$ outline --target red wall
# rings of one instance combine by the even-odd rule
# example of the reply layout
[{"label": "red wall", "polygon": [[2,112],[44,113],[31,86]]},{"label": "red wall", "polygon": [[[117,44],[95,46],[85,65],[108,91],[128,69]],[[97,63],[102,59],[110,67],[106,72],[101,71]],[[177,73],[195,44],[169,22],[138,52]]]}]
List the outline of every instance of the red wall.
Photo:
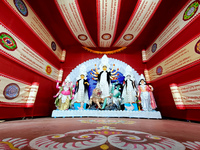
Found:
[{"label": "red wall", "polygon": [[[55,95],[57,91],[55,87],[56,83],[34,72],[12,60],[1,54],[0,55],[0,61],[1,59],[0,68],[0,72],[5,74],[30,83],[35,82],[39,82],[39,88],[34,107],[32,108],[20,108],[4,107],[0,107],[0,119],[17,118],[35,116],[50,116],[53,109],[55,109],[53,95]],[[90,59],[101,58],[103,55],[94,54],[86,51],[80,46],[75,46],[67,48],[66,62],[60,63],[54,54],[49,51],[46,47],[33,33],[8,7],[8,6],[3,3],[3,1],[0,1],[0,21],[15,33],[19,37],[25,41],[31,47],[42,56],[58,68],[63,67],[64,71],[63,79],[65,79],[67,75],[71,72],[71,70],[81,63]],[[110,57],[121,60],[130,65],[139,73],[143,72],[144,65],[141,60],[141,55],[139,51],[129,54],[123,53],[111,55],[107,55]],[[132,51],[132,48],[127,49]]]},{"label": "red wall", "polygon": [[[50,116],[52,111],[54,108],[54,101],[53,96],[56,92],[55,85],[56,87],[56,83],[34,72],[12,60],[8,58],[1,54],[0,55],[0,73],[4,73],[5,74],[30,83],[34,82],[38,82],[39,84],[39,88],[34,107],[32,108],[18,108],[0,107],[0,119],[16,118],[32,116]],[[61,64],[55,55],[48,49],[46,47],[27,27],[27,26],[23,24],[21,20],[2,2],[4,1],[0,1],[0,21],[4,24],[28,44],[36,51],[42,56],[45,58],[55,66],[59,69]]]},{"label": "red wall", "polygon": [[54,103],[53,95],[54,95],[56,90],[55,87],[56,83],[45,78],[30,70],[11,60],[1,55],[0,56],[0,61],[1,59],[0,68],[0,72],[14,77],[21,80],[31,83],[34,82],[38,82],[39,84],[39,88],[34,107],[32,108],[14,108],[4,107],[0,107],[0,119],[12,118],[16,118],[32,116],[50,116],[51,113],[53,108],[54,108],[52,104]]},{"label": "red wall", "polygon": [[[172,83],[177,83],[177,84],[186,82],[199,78],[200,76],[199,77],[200,64],[196,64],[198,65],[189,68],[177,73],[164,78],[152,83],[153,86],[155,90],[154,93],[155,98],[158,106],[158,110],[160,110],[162,114],[162,116],[172,118],[182,119],[187,120],[191,120],[200,121],[200,110],[198,109],[194,109],[180,110],[176,108],[169,86]],[[186,43],[195,37],[199,34],[200,34],[200,30],[199,26],[200,22],[200,17],[199,17],[189,26],[174,39],[168,44],[166,46],[147,62],[147,68],[149,69],[171,54],[173,52],[181,47]]]},{"label": "red wall", "polygon": [[[102,58],[103,55],[91,53],[85,50],[80,46],[74,46],[67,49],[66,57],[66,61],[62,64],[62,68],[64,69],[64,78],[66,78],[66,77],[71,71],[73,69],[78,65],[90,59],[98,58]],[[119,60],[124,62],[128,64],[133,68],[140,74],[143,73],[144,68],[144,64],[142,63],[141,52],[139,51],[134,51],[134,48],[130,47],[125,50],[119,53],[114,54],[110,55],[106,55],[110,58],[118,59]],[[130,54],[125,53],[128,51],[132,51],[132,53]]]},{"label": "red wall", "polygon": [[[54,102],[53,95],[58,91],[55,88],[56,83],[47,79],[11,60],[0,54],[0,72],[1,72],[14,77],[25,81],[30,83],[35,82],[39,82],[39,88],[35,104],[33,108],[10,108],[0,107],[0,119],[15,118],[25,117],[32,116],[50,116],[52,111],[55,107],[54,106]],[[56,57],[46,47],[22,22],[1,0],[0,2],[0,21],[2,22],[15,33],[40,54],[58,68],[62,67],[64,70],[63,80],[69,74],[71,70],[81,63],[90,59],[99,58],[103,55],[94,54],[86,51],[80,46],[75,46],[66,48],[67,52],[66,56],[66,60],[64,63],[60,63]],[[173,83],[177,83],[177,84],[189,81],[200,77],[199,76],[200,64],[165,78],[152,83],[155,90],[154,93],[158,107],[164,117],[168,117],[181,119],[192,120],[200,121],[200,110],[180,110],[176,109],[172,96],[170,91],[169,84]],[[200,18],[199,18],[188,27],[166,46],[151,59],[146,65],[148,69],[152,67],[167,56],[180,47],[185,43],[200,33],[200,29],[199,26],[200,22]],[[120,53],[107,56],[113,58],[118,59],[128,64],[136,70],[139,74],[143,73],[144,68],[145,64],[142,63],[141,58],[141,52],[137,49],[133,47],[130,47]]]}]

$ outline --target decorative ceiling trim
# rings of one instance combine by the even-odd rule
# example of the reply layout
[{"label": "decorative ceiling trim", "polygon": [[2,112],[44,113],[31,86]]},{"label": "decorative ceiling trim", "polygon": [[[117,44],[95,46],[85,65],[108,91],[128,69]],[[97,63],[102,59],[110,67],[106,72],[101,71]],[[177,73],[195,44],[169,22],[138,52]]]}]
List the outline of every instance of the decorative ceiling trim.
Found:
[{"label": "decorative ceiling trim", "polygon": [[62,50],[56,41],[48,30],[40,19],[32,8],[27,1],[17,0],[4,0],[4,1],[9,7],[22,21],[44,44],[61,62],[62,52],[63,52]]},{"label": "decorative ceiling trim", "polygon": [[110,1],[104,0],[96,0],[97,8],[97,17],[98,39],[98,43],[99,47],[110,47],[114,39],[116,32],[118,21],[120,9],[121,4],[121,0],[114,0]]},{"label": "decorative ceiling trim", "polygon": [[78,2],[77,0],[65,0],[67,1],[59,0],[55,0],[55,2],[65,22],[75,39],[80,42],[83,46],[92,47],[96,47],[96,46],[91,37],[88,31],[83,18],[79,7]]},{"label": "decorative ceiling trim", "polygon": [[109,51],[105,51],[93,50],[87,47],[83,46],[82,46],[84,49],[90,52],[97,54],[112,54],[120,52],[126,49],[128,47],[117,48],[119,49]]},{"label": "decorative ceiling trim", "polygon": [[58,80],[59,76],[59,71],[57,67],[56,67],[47,60],[42,56],[35,50],[32,48],[25,42],[19,37],[9,28],[5,26],[1,21],[0,24],[0,32],[1,30],[0,37],[0,54],[1,54],[9,58],[23,66],[47,78],[53,81],[54,81]]},{"label": "decorative ceiling trim", "polygon": [[176,14],[176,15],[165,28],[159,35],[155,41],[149,46],[145,52],[146,52],[146,62],[148,61],[159,51],[166,45],[171,41],[180,33],[187,27],[195,21],[200,15],[200,11],[199,7],[200,5],[200,1],[194,0],[190,1]]},{"label": "decorative ceiling trim", "polygon": [[144,29],[147,24],[150,20],[157,9],[162,0],[138,0],[136,7],[131,16],[125,28],[122,33],[114,44],[114,47],[124,47],[130,45],[140,34]]}]

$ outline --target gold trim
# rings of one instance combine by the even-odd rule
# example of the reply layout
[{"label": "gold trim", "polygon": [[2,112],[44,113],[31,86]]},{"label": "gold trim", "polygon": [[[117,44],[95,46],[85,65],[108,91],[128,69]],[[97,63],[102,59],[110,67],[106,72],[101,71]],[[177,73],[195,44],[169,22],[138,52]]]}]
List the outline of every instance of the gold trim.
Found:
[{"label": "gold trim", "polygon": [[84,49],[90,52],[98,54],[112,54],[123,51],[123,50],[127,48],[128,47],[122,47],[118,49],[110,51],[104,51],[106,52],[102,51],[93,50],[87,47],[83,46],[82,46]]}]

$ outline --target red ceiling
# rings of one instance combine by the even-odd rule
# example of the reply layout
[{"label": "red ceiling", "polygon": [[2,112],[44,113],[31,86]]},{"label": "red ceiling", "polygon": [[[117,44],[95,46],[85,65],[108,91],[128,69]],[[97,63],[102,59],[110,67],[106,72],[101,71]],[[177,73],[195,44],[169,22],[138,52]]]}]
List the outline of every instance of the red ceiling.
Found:
[{"label": "red ceiling", "polygon": [[[78,46],[82,46],[73,36],[70,31],[67,27],[62,18],[55,4],[54,0],[27,0],[53,36],[62,48],[67,50],[69,47]],[[126,53],[131,53],[132,49],[139,51],[148,47],[164,28],[168,23],[176,14],[189,0],[162,0],[162,1],[156,12],[143,31],[137,39],[129,46],[130,48],[126,50]],[[79,6],[84,19],[85,23],[92,38],[97,46],[97,19],[96,4],[96,0],[78,0]],[[120,34],[123,30],[127,23],[135,7],[137,0],[121,0],[121,6],[118,25],[114,42],[118,38]],[[102,50],[106,48],[104,48],[97,48]]]}]

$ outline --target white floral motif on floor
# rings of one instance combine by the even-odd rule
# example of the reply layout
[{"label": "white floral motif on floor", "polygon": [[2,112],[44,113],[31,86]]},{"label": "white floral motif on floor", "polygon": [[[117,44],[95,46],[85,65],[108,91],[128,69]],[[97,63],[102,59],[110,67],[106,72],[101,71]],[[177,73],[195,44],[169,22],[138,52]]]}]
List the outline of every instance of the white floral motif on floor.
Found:
[{"label": "white floral motif on floor", "polygon": [[131,130],[117,129],[113,127],[107,126],[102,126],[95,129],[90,129],[78,130],[67,132],[63,134],[56,134],[46,135],[35,138],[31,140],[20,138],[5,138],[0,141],[0,149],[6,150],[17,149],[29,149],[50,150],[54,149],[55,150],[62,150],[69,149],[73,150],[80,149],[78,150],[92,148],[99,149],[99,148],[103,149],[107,148],[108,149],[116,149],[147,150],[186,150],[184,149],[191,150],[200,150],[200,142],[198,141],[191,142],[191,141],[180,142],[173,139],[161,136],[153,135],[149,133],[138,131]]},{"label": "white floral motif on floor", "polygon": [[[38,149],[46,150],[55,149],[63,150],[66,149],[80,149],[97,148],[102,146],[102,145],[112,149],[113,148],[125,149],[129,149],[134,150],[132,149],[143,150],[147,149],[162,150],[166,150],[164,149],[173,150],[177,149],[180,150],[184,150],[186,149],[185,145],[190,149],[194,144],[196,145],[196,149],[195,150],[200,147],[200,142],[190,142],[182,143],[170,138],[154,135],[153,135],[149,133],[131,130],[116,129],[112,127],[106,126],[102,126],[104,127],[97,127],[97,129],[92,129],[78,130],[69,132],[62,134],[47,135],[36,138],[32,140],[29,144],[31,148]],[[69,142],[64,142],[64,141],[68,141]]]}]

